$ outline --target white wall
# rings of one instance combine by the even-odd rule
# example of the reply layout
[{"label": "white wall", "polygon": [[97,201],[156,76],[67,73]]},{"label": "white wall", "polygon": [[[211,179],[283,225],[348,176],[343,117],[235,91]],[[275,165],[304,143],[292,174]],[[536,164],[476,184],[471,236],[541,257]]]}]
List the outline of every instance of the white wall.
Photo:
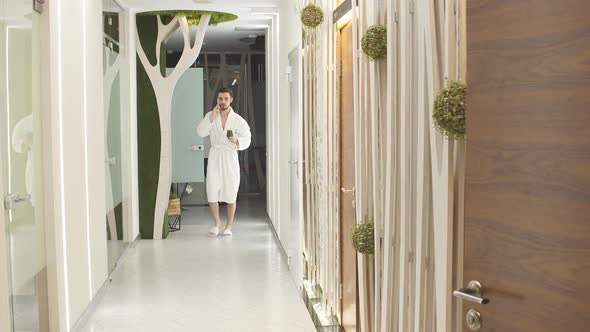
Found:
[{"label": "white wall", "polygon": [[100,1],[81,0],[53,0],[45,4],[46,14],[49,18],[50,49],[49,54],[49,81],[46,87],[50,95],[50,107],[45,129],[48,136],[46,152],[48,166],[45,173],[47,191],[52,200],[48,205],[48,275],[50,291],[51,324],[54,331],[69,331],[71,326],[77,321],[107,277],[107,258],[105,220],[105,176],[102,65],[102,5]]},{"label": "white wall", "polygon": [[[289,76],[287,72],[289,65],[289,53],[295,48],[301,48],[302,32],[298,9],[300,1],[294,0],[281,2],[280,13],[280,35],[279,76],[280,80],[279,89],[279,96],[282,106],[279,119],[280,135],[279,172],[281,181],[280,188],[290,188],[291,169],[292,167],[289,163],[290,159],[291,131],[291,116],[289,107],[290,103],[290,87]],[[289,224],[300,221],[291,220],[291,189],[283,190],[283,194],[280,198],[279,210],[280,210],[279,218],[283,221],[287,221],[288,224],[281,228],[280,237],[285,240],[289,239],[289,230],[294,228]],[[290,76],[298,76],[301,72],[291,72]],[[293,253],[298,255],[301,253]]]},{"label": "white wall", "polygon": [[[268,92],[267,128],[268,170],[269,181],[268,186],[268,213],[284,248],[289,248],[291,222],[290,207],[291,202],[290,179],[291,175],[290,156],[290,141],[291,131],[289,101],[290,97],[290,87],[287,72],[289,64],[289,52],[296,47],[300,47],[301,37],[301,27],[297,10],[299,1],[295,0],[281,1],[278,15],[274,16],[267,39],[267,44]],[[293,259],[299,259],[300,253],[287,253],[293,255]],[[299,75],[299,73],[292,73],[292,75]]]},{"label": "white wall", "polygon": [[[47,247],[49,302],[52,331],[69,331],[78,320],[107,279],[108,271],[105,220],[106,213],[105,190],[105,131],[103,99],[102,5],[100,1],[82,0],[56,0],[46,3],[43,18],[48,21],[49,38],[44,41],[49,51],[49,58],[46,70],[48,78],[44,83],[46,99],[50,100],[45,120],[45,136],[49,138],[46,142],[45,155],[48,166],[44,175],[49,198],[47,212]],[[123,124],[128,130],[122,132],[122,153],[129,158],[123,159],[123,190],[127,192],[125,208],[125,241],[133,241],[139,233],[137,177],[137,154],[135,13],[127,11],[121,19],[123,65],[121,72],[121,83],[127,93],[121,94],[121,106],[127,109]]]},{"label": "white wall", "polygon": [[130,242],[135,240],[139,234],[138,173],[137,134],[137,93],[136,58],[136,12],[132,10],[127,9],[121,19],[121,36],[123,48],[121,50],[123,61],[121,69],[121,74],[123,91],[127,90],[128,92],[121,95],[122,106],[128,110],[122,113],[128,115],[123,124],[128,130],[122,132],[123,152],[126,157],[127,166],[123,168],[123,190],[127,193],[126,198],[129,200],[123,204],[124,209],[124,240]]},{"label": "white wall", "polygon": [[267,212],[274,226],[278,231],[279,223],[279,219],[277,214],[278,208],[278,197],[279,193],[278,188],[278,166],[277,151],[278,143],[277,132],[279,131],[278,122],[278,107],[279,103],[278,80],[278,59],[279,55],[278,32],[278,13],[275,13],[270,16],[266,38],[266,72],[267,90],[266,125],[267,153],[266,165],[267,173]]}]

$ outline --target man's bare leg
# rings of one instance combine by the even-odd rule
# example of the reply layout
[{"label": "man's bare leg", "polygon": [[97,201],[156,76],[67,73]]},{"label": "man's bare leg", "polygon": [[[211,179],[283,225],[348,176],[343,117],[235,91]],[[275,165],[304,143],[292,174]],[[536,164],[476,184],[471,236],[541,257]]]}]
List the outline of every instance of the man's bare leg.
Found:
[{"label": "man's bare leg", "polygon": [[231,231],[232,229],[234,218],[237,206],[236,203],[232,203],[227,205],[227,224],[226,229]]},{"label": "man's bare leg", "polygon": [[[215,225],[215,227],[220,228],[221,226],[221,222],[219,214],[219,205],[216,201],[215,203],[211,202],[210,201],[209,205],[211,212]],[[209,235],[212,236],[218,235],[211,232],[210,231]]]}]

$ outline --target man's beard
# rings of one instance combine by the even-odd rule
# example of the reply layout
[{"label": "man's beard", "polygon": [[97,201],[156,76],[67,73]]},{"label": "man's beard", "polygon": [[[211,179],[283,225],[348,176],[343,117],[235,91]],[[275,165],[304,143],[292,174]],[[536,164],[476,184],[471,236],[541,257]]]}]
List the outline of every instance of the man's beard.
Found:
[{"label": "man's beard", "polygon": [[230,105],[228,105],[228,106],[224,108],[220,106],[220,109],[223,111],[225,111],[229,109]]}]

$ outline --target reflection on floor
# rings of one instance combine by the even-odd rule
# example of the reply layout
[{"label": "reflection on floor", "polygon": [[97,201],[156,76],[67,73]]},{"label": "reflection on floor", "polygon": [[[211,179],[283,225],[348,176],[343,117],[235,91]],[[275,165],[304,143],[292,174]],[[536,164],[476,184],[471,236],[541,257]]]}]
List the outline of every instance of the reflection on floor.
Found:
[{"label": "reflection on floor", "polygon": [[14,328],[15,332],[35,332],[40,330],[38,291],[36,287],[38,274],[44,271],[44,260],[39,259],[40,250],[39,246],[45,244],[38,240],[40,230],[36,226],[29,223],[35,219],[32,217],[29,218],[21,218],[18,222],[14,222],[10,225],[11,283],[13,317],[14,321]]},{"label": "reflection on floor", "polygon": [[36,295],[14,295],[12,301],[14,316],[14,326],[15,332],[35,332],[39,331],[39,320],[38,301]]},{"label": "reflection on floor", "polygon": [[[263,199],[264,195],[252,195],[250,196],[240,196],[240,197],[237,203],[236,216],[236,224],[238,227],[241,219],[251,219],[266,223],[267,215]],[[184,206],[182,221],[183,225],[203,225],[209,222],[211,227],[213,224],[209,208],[210,207],[202,205],[204,206]],[[224,204],[220,204],[220,215],[222,220],[222,224],[225,228],[226,220],[226,210],[227,206]]]},{"label": "reflection on floor", "polygon": [[[294,331],[299,332],[316,331],[279,251],[266,217],[264,203],[258,199],[242,199],[238,203],[233,239],[208,239],[206,234],[211,225],[207,207],[191,207],[184,213],[182,231],[171,233],[169,239],[161,241],[140,241],[136,246],[129,248],[120,265],[112,276],[113,281],[96,308],[85,321],[79,331],[88,332],[114,331],[137,332],[197,332],[222,331],[233,332]],[[225,225],[225,211],[221,217]]]}]

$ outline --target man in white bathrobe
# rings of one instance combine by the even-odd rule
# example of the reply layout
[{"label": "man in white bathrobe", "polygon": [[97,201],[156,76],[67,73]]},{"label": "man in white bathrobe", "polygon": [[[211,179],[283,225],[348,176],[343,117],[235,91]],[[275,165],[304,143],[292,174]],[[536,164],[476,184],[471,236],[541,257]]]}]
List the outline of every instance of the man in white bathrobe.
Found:
[{"label": "man in white bathrobe", "polygon": [[219,202],[227,202],[227,224],[223,233],[223,237],[231,237],[233,221],[236,209],[236,201],[240,180],[240,169],[237,151],[248,149],[251,142],[251,135],[250,128],[245,120],[233,111],[231,104],[233,100],[233,92],[227,88],[223,88],[218,91],[217,105],[212,111],[206,114],[197,127],[197,134],[202,137],[210,136],[211,146],[208,159],[206,183],[207,196],[211,212],[215,225],[210,231],[208,235],[214,237],[218,236],[221,223],[219,212]]}]

